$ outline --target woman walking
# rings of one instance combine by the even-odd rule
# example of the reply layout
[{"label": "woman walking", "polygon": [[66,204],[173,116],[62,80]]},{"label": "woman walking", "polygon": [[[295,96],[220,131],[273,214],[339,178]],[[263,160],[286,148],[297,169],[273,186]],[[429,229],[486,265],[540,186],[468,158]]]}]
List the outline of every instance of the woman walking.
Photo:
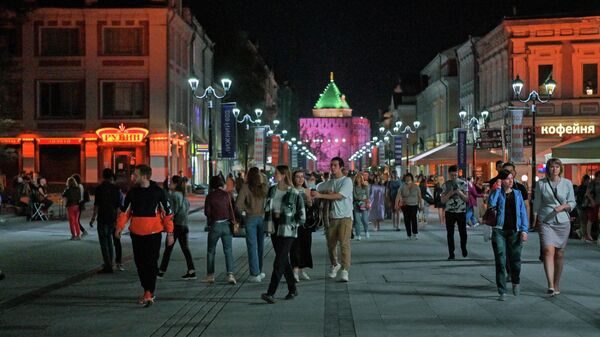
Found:
[{"label": "woman walking", "polygon": [[536,186],[534,205],[534,211],[537,215],[540,226],[540,230],[539,234],[542,251],[544,267],[548,286],[547,295],[552,296],[560,294],[560,279],[563,267],[564,259],[564,252],[570,232],[570,217],[569,212],[576,207],[573,186],[571,181],[562,177],[563,171],[563,165],[559,158],[550,158],[546,164],[546,177],[539,180]]},{"label": "woman walking", "polygon": [[273,269],[269,286],[267,292],[262,294],[261,297],[264,301],[270,304],[275,303],[274,296],[282,276],[285,276],[286,281],[288,288],[288,293],[284,299],[290,300],[298,295],[295,281],[289,259],[289,255],[292,244],[296,237],[298,227],[304,225],[306,217],[304,202],[298,190],[292,187],[292,179],[290,169],[284,165],[278,165],[275,171],[275,178],[276,184],[269,189],[266,206],[266,213],[265,218],[275,252],[275,259],[273,263]]},{"label": "woman walking", "polygon": [[494,190],[489,197],[489,207],[495,207],[497,210],[496,226],[492,228],[492,246],[495,258],[496,274],[496,283],[499,296],[497,300],[504,301],[506,294],[507,271],[506,264],[508,259],[510,266],[510,277],[512,284],[512,291],[515,296],[520,295],[520,281],[521,259],[522,243],[527,241],[528,235],[528,217],[524,201],[521,192],[517,189],[513,189],[514,182],[514,178],[510,171],[503,169],[499,172],[498,177],[501,181],[501,187]]},{"label": "woman walking", "polygon": [[369,212],[369,220],[372,221],[375,231],[379,231],[380,227],[380,222],[384,220],[385,210],[385,188],[382,183],[382,179],[380,175],[376,175],[373,180],[373,182],[371,185],[370,198],[371,208]]},{"label": "woman walking", "polygon": [[85,209],[85,206],[86,202],[84,197],[85,195],[85,188],[83,184],[82,185],[82,180],[80,175],[76,173],[71,176],[76,180],[80,193],[79,210],[78,221],[79,227],[82,234],[81,236],[85,236],[88,234],[86,230],[81,224],[80,218],[81,218],[82,213]]},{"label": "woman walking", "polygon": [[586,202],[587,210],[587,221],[586,230],[585,241],[590,242],[595,241],[591,235],[591,230],[593,223],[598,222],[598,214],[600,210],[600,170],[595,173],[594,179],[590,181],[587,186],[585,195],[587,203]]},{"label": "woman walking", "polygon": [[420,188],[414,183],[414,179],[412,173],[406,173],[403,178],[404,184],[400,190],[396,199],[396,209],[401,209],[403,213],[405,226],[408,240],[413,239],[418,240],[418,230],[417,213],[419,209],[422,209],[422,200]]},{"label": "woman walking", "polygon": [[249,267],[250,275],[248,279],[251,282],[261,282],[265,275],[262,271],[263,267],[264,236],[264,206],[268,188],[265,179],[257,167],[251,167],[247,175],[247,180],[242,186],[236,201],[237,210],[244,215],[246,234],[245,238],[246,242]]},{"label": "woman walking", "polygon": [[66,183],[67,187],[62,196],[66,199],[65,205],[66,205],[71,234],[71,240],[80,240],[81,234],[79,220],[80,213],[79,206],[81,196],[80,189],[76,181],[73,177],[68,178]]},{"label": "woman walking", "polygon": [[[195,269],[188,242],[189,242],[188,233],[189,233],[188,220],[188,214],[190,206],[189,202],[185,196],[186,192],[185,182],[182,177],[178,175],[174,175],[171,179],[169,186],[169,201],[171,205],[173,213],[173,219],[174,229],[173,233],[174,242],[178,241],[185,258],[187,266],[187,273],[180,278],[187,280],[191,280],[196,279]],[[168,245],[166,241],[164,251],[158,273],[157,278],[162,279],[167,270],[169,261],[175,244]]]},{"label": "woman walking", "polygon": [[[312,235],[313,229],[307,226],[313,225],[307,222],[305,224],[298,227],[298,232],[297,237],[292,244],[290,258],[294,277],[297,283],[301,278],[305,280],[310,280],[309,276],[306,272],[305,268],[313,268],[313,262],[311,250],[312,242]],[[312,199],[310,195],[310,191],[305,184],[305,180],[304,171],[298,170],[293,173],[293,181],[294,187],[300,194],[304,202],[305,208],[306,210],[312,206]]]},{"label": "woman walking", "polygon": [[476,181],[483,179],[479,176],[474,179],[472,178],[468,183],[468,190],[467,213],[467,225],[472,228],[479,226],[478,216],[477,209],[477,198],[483,198],[483,193],[478,191],[476,187]]},{"label": "woman walking", "polygon": [[445,206],[441,199],[441,195],[444,191],[442,187],[444,180],[442,176],[434,176],[433,180],[434,182],[434,206],[438,212],[438,216],[441,226],[445,226]]},{"label": "woman walking", "polygon": [[353,198],[354,208],[353,206],[354,218],[353,227],[355,238],[360,241],[361,239],[361,226],[365,233],[367,240],[370,236],[368,229],[370,204],[369,193],[369,186],[368,181],[364,179],[364,174],[359,173],[354,177],[353,186]]},{"label": "woman walking", "polygon": [[225,257],[227,276],[227,282],[231,284],[236,284],[236,280],[234,276],[234,265],[232,247],[232,228],[235,218],[230,194],[224,190],[224,183],[221,177],[217,176],[210,177],[209,185],[210,191],[206,198],[204,211],[207,218],[209,229],[207,248],[207,274],[201,281],[205,283],[214,283],[215,261],[216,246],[219,240],[221,240]]}]

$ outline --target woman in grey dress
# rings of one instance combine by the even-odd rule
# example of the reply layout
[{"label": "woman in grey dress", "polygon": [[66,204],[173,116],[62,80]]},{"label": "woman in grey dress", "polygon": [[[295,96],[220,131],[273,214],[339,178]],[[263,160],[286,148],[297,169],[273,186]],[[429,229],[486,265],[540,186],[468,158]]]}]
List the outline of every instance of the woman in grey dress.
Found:
[{"label": "woman in grey dress", "polygon": [[546,164],[546,177],[539,180],[536,186],[534,202],[534,211],[537,215],[540,226],[540,243],[542,247],[543,260],[548,286],[547,295],[554,296],[560,294],[560,278],[563,268],[564,252],[570,232],[570,217],[569,213],[576,205],[572,182],[562,176],[564,170],[562,162],[557,158],[550,158]]}]

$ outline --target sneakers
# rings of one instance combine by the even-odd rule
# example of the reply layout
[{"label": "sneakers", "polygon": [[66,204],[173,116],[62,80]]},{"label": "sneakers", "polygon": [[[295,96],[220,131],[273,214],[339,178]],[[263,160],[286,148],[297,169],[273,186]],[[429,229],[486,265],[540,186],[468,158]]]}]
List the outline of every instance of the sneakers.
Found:
[{"label": "sneakers", "polygon": [[344,270],[341,270],[340,281],[343,282],[348,282],[349,280],[349,275],[348,271]]},{"label": "sneakers", "polygon": [[418,240],[418,235],[416,232],[414,235],[413,233],[413,238],[414,240]]},{"label": "sneakers", "polygon": [[292,292],[290,292],[285,296],[285,300],[291,300],[298,296],[298,292],[297,289]]},{"label": "sneakers", "polygon": [[116,269],[120,271],[125,271],[125,269],[121,263],[117,263],[115,266],[115,270]]},{"label": "sneakers", "polygon": [[294,271],[293,274],[294,278],[296,283],[300,282],[299,275],[297,271]]},{"label": "sneakers", "polygon": [[502,294],[499,294],[498,299],[498,301],[504,301],[506,300],[506,296],[503,292]]},{"label": "sneakers", "polygon": [[202,284],[203,283],[207,283],[210,284],[215,283],[215,280],[214,275],[206,275],[205,277],[201,279]]},{"label": "sneakers", "polygon": [[269,304],[274,304],[276,302],[273,296],[266,293],[262,293],[264,294],[261,294],[261,299],[268,303]]},{"label": "sneakers", "polygon": [[144,306],[144,307],[148,307],[154,304],[155,298],[153,294],[149,291],[145,291],[143,295],[140,298],[138,303]]},{"label": "sneakers", "polygon": [[300,273],[300,277],[305,280],[310,280],[310,278],[309,276],[305,271],[301,271]]},{"label": "sneakers", "polygon": [[361,241],[361,236],[356,236],[356,240],[358,241]]},{"label": "sneakers", "polygon": [[334,266],[330,266],[330,270],[328,274],[329,278],[334,278],[336,277],[338,272],[341,268],[341,266],[339,263]]},{"label": "sneakers", "polygon": [[261,280],[265,278],[266,276],[266,274],[262,272],[257,276],[259,276]]},{"label": "sneakers", "polygon": [[369,239],[370,238],[370,234],[371,233],[367,232],[365,234],[366,239]]},{"label": "sneakers", "polygon": [[462,251],[462,255],[465,259],[468,255],[468,252],[466,249]]},{"label": "sneakers", "polygon": [[261,275],[256,275],[258,276],[249,276],[247,280],[249,281],[247,282],[256,283],[260,283],[262,280],[260,276]]},{"label": "sneakers", "polygon": [[230,272],[227,276],[227,282],[230,284],[235,285],[237,282],[233,274],[231,273]]},{"label": "sneakers", "polygon": [[157,274],[157,279],[163,279],[165,274],[165,272],[161,271],[160,270]]},{"label": "sneakers", "polygon": [[181,277],[184,280],[194,280],[198,277],[196,277],[196,273],[193,271],[188,271],[186,274]]},{"label": "sneakers", "polygon": [[514,297],[515,296],[519,296],[520,294],[520,285],[518,284],[513,284],[512,289]]}]

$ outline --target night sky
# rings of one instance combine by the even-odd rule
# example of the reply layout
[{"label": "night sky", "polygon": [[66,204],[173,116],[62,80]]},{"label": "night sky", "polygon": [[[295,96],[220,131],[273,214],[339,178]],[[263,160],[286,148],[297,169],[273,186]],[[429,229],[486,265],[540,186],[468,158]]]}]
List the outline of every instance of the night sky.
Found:
[{"label": "night sky", "polygon": [[288,0],[203,1],[193,0],[191,5],[215,42],[219,42],[218,29],[234,29],[248,32],[250,39],[258,42],[260,52],[274,71],[279,84],[288,79],[300,97],[301,115],[308,116],[319,95],[328,82],[330,70],[335,73],[335,81],[346,96],[355,116],[361,115],[376,118],[378,109],[384,109],[389,105],[391,92],[399,77],[412,78],[441,51],[466,41],[469,36],[482,36],[498,25],[504,16],[511,16],[515,4],[518,16],[539,14],[574,13],[598,14],[600,10],[600,0],[531,1],[513,0],[484,1],[466,0],[444,0],[438,1],[424,0],[368,1],[338,0],[306,1]]}]

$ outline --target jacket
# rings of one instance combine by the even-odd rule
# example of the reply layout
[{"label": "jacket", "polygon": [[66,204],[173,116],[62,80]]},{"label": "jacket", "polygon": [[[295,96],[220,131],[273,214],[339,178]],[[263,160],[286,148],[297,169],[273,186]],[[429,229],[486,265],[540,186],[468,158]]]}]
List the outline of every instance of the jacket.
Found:
[{"label": "jacket", "polygon": [[565,178],[561,178],[557,186],[557,195],[560,200],[557,201],[552,190],[549,180],[546,178],[542,178],[536,185],[533,208],[540,221],[548,223],[566,223],[570,222],[570,216],[567,210],[557,213],[554,211],[554,207],[558,206],[561,204],[568,203],[572,210],[576,208],[576,204],[572,182]]},{"label": "jacket", "polygon": [[129,231],[138,235],[149,235],[165,231],[169,233],[173,233],[173,215],[167,195],[154,181],[150,181],[150,186],[146,188],[139,186],[133,187],[127,194],[117,220],[117,230],[122,231],[130,219],[131,221]]},{"label": "jacket", "polygon": [[[303,198],[300,196],[300,192],[296,189],[289,186],[287,193],[283,196],[281,208],[282,217],[277,228],[276,235],[282,237],[297,237],[297,231],[298,227],[304,225],[306,218],[306,212]],[[274,224],[272,216],[272,207],[277,185],[275,185],[269,188],[267,199],[265,206],[265,228],[274,228]]]},{"label": "jacket", "polygon": [[169,200],[172,208],[173,214],[173,222],[175,226],[188,227],[188,215],[190,206],[189,202],[185,197],[180,191],[170,191],[169,194]]},{"label": "jacket", "polygon": [[230,206],[231,200],[231,194],[219,188],[214,190],[210,192],[206,198],[205,203],[204,212],[207,218],[207,222],[209,226],[213,226],[216,221],[225,220],[229,220],[231,223],[235,217],[235,215],[233,212],[233,205]]},{"label": "jacket", "polygon": [[69,187],[64,191],[62,196],[66,198],[66,207],[79,204],[81,200],[79,187]]},{"label": "jacket", "polygon": [[[235,204],[238,211],[240,212],[245,211],[247,216],[264,216],[264,211],[265,201],[266,197],[256,197],[250,190],[248,184],[244,183],[241,187]],[[265,192],[267,191],[267,185],[263,183],[262,187]]]},{"label": "jacket", "polygon": [[[488,207],[497,207],[497,224],[494,228],[503,229],[505,217],[506,194],[504,193],[502,187],[491,192],[488,201]],[[513,188],[515,198],[516,214],[516,223],[517,231],[528,233],[528,217],[524,201],[521,192],[517,189]]]},{"label": "jacket", "polygon": [[468,199],[467,204],[469,207],[473,207],[477,206],[477,198],[483,198],[484,194],[478,192],[475,186],[475,184],[469,183],[468,186]]}]

